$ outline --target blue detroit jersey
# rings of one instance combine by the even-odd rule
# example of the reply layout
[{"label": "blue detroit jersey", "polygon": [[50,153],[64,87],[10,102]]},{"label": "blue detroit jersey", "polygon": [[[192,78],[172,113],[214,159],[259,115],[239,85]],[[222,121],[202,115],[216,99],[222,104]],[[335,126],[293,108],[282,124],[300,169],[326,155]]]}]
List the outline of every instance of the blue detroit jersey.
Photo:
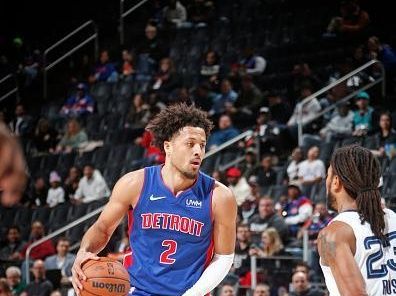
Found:
[{"label": "blue detroit jersey", "polygon": [[176,197],[164,183],[161,174],[162,165],[144,168],[144,183],[141,194],[135,208],[130,210],[129,215],[130,221],[130,242],[132,253],[131,263],[128,267],[132,289],[130,295],[181,295],[197,281],[212,258],[213,252],[213,240],[212,231],[213,225],[211,202],[214,185],[214,179],[200,172],[194,185],[180,194]]}]

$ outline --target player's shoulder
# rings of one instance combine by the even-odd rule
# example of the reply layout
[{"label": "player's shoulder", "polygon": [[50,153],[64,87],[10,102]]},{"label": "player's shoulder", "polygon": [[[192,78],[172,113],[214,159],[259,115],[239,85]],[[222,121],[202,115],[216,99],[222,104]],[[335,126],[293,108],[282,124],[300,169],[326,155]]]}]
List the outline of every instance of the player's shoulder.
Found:
[{"label": "player's shoulder", "polygon": [[215,182],[213,192],[213,202],[216,204],[223,204],[221,205],[227,204],[231,206],[236,205],[236,200],[234,194],[231,189],[226,186],[220,182],[216,181]]},{"label": "player's shoulder", "polygon": [[319,238],[321,237],[325,237],[328,239],[336,241],[343,240],[345,240],[349,241],[350,239],[355,237],[354,232],[351,226],[344,222],[340,221],[333,221],[321,230],[318,236]]},{"label": "player's shoulder", "polygon": [[135,186],[140,183],[143,183],[144,179],[144,173],[145,175],[144,169],[140,169],[135,171],[129,172],[123,175],[117,182],[118,185],[118,183],[125,186],[131,186],[131,185]]},{"label": "player's shoulder", "polygon": [[116,183],[113,190],[113,194],[111,195],[116,195],[120,197],[125,196],[125,198],[129,200],[131,197],[133,201],[133,199],[138,197],[143,187],[144,181],[144,169],[139,169],[141,170],[138,170],[127,173],[120,178]]}]

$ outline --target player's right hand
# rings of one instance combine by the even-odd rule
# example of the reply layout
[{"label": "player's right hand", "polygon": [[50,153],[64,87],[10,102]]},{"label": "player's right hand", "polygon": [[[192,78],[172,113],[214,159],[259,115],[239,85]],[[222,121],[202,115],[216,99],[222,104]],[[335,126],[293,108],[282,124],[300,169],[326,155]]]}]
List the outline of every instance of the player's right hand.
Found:
[{"label": "player's right hand", "polygon": [[81,281],[84,280],[85,282],[86,278],[86,277],[81,268],[82,264],[88,260],[92,259],[95,260],[99,260],[99,258],[96,254],[89,252],[80,249],[77,254],[76,258],[72,267],[72,284],[75,291],[77,295],[80,295],[80,293],[83,288]]}]

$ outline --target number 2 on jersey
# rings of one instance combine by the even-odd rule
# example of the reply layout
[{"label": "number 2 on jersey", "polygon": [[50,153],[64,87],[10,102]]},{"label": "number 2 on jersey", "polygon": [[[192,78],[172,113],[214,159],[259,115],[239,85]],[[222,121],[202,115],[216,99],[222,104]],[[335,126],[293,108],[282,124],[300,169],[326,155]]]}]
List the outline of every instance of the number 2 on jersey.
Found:
[{"label": "number 2 on jersey", "polygon": [[[366,264],[367,270],[367,278],[380,278],[386,276],[388,273],[388,268],[396,272],[396,264],[395,260],[391,259],[387,260],[386,264],[381,264],[381,267],[376,269],[373,266],[376,262],[380,260],[384,255],[382,247],[382,243],[376,236],[372,236],[368,237],[364,240],[364,245],[366,250],[370,250],[373,245],[379,245],[380,249],[376,252],[368,256]],[[391,252],[395,252],[396,246],[392,244],[392,240],[396,239],[396,231],[388,233],[387,235],[390,245],[389,247]]]},{"label": "number 2 on jersey", "polygon": [[165,264],[172,264],[177,260],[173,258],[170,257],[175,254],[177,250],[177,242],[173,240],[166,240],[162,241],[162,246],[167,248],[163,251],[160,256],[160,263]]}]

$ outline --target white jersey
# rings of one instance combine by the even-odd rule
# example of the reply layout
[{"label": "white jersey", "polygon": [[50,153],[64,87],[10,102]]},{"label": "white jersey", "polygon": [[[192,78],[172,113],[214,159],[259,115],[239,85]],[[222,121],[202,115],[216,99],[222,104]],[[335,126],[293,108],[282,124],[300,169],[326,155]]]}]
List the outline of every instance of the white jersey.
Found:
[{"label": "white jersey", "polygon": [[[330,223],[336,221],[340,221],[345,223],[352,227],[356,240],[356,250],[354,258],[361,272],[366,284],[366,291],[369,296],[380,295],[396,295],[396,213],[386,208],[385,213],[385,221],[386,225],[385,232],[388,237],[390,242],[390,246],[383,247],[379,239],[375,237],[368,223],[361,224],[359,215],[356,211],[344,212],[337,215]],[[336,296],[340,295],[334,278],[329,267],[324,265],[320,262],[325,278],[327,288],[330,296]]]}]

